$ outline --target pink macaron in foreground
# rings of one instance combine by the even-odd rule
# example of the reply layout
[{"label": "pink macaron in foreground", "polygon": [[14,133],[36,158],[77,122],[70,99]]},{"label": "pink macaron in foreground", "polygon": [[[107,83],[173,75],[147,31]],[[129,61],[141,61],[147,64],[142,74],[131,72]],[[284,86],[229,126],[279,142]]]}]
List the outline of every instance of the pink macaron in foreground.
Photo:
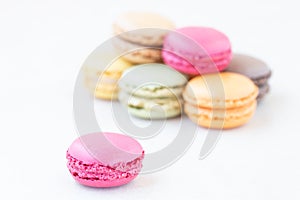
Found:
[{"label": "pink macaron in foreground", "polygon": [[139,173],[142,167],[142,161],[144,157],[144,152],[140,144],[132,138],[124,135],[113,133],[92,133],[80,137],[73,142],[67,151],[67,155],[66,156],[68,161],[67,166],[74,179],[80,184],[93,187],[111,187],[123,185],[133,180]]},{"label": "pink macaron in foreground", "polygon": [[184,27],[171,32],[165,37],[163,46],[163,50],[162,54],[164,62],[168,65],[181,72],[186,74],[193,75],[212,73],[223,71],[228,65],[232,57],[231,44],[227,36],[219,31],[211,28],[203,27]]}]

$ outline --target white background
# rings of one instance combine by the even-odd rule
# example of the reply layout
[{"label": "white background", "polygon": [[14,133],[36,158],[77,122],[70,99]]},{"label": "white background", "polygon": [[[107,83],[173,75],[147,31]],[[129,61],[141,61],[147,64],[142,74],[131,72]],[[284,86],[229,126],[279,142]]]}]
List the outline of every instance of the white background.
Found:
[{"label": "white background", "polygon": [[[1,134],[0,145],[1,172],[0,181],[0,199],[173,199],[237,200],[288,199],[300,199],[300,144],[299,112],[300,93],[299,75],[300,15],[298,1],[292,0],[279,1],[275,0],[220,1],[212,0],[207,1],[195,0],[173,1],[169,0],[135,1],[131,0],[59,1],[6,1],[0,0],[0,130]],[[207,130],[199,128],[198,136],[189,151],[175,164],[157,173],[140,176],[130,184],[121,187],[108,189],[97,189],[80,186],[71,177],[66,167],[65,153],[68,147],[77,136],[72,115],[72,95],[75,78],[84,60],[94,48],[111,36],[111,24],[116,16],[124,10],[141,10],[156,11],[174,20],[177,26],[196,25],[210,26],[225,32],[231,40],[235,52],[251,54],[265,60],[273,70],[273,76],[270,82],[272,87],[271,92],[260,105],[252,121],[248,124],[240,128],[223,132],[223,135],[213,152],[205,160],[198,160],[199,152]],[[110,119],[110,113],[99,108],[108,106],[108,102],[96,101],[96,111],[99,118]],[[118,130],[112,120],[106,120],[104,130]],[[177,132],[165,130],[165,135],[171,136]],[[157,139],[153,147],[166,142]],[[151,152],[151,144],[146,148]]]}]

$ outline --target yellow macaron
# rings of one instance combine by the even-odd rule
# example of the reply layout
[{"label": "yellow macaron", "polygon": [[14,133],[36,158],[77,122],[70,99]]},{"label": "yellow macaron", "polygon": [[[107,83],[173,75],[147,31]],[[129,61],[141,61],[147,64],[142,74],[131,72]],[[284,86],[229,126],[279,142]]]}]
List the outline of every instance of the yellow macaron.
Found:
[{"label": "yellow macaron", "polygon": [[108,100],[116,100],[118,96],[118,80],[122,75],[123,71],[133,65],[121,57],[111,62],[111,64],[107,66],[101,66],[102,63],[101,60],[105,60],[105,54],[99,54],[90,58],[98,61],[91,62],[86,62],[84,66],[85,82],[86,85],[94,95],[97,98]]},{"label": "yellow macaron", "polygon": [[185,89],[183,95],[185,102],[184,108],[185,112],[189,117],[190,119],[201,126],[208,128],[221,129],[226,129],[238,127],[248,122],[253,115],[256,109],[256,98],[258,94],[258,88],[250,79],[245,76],[236,73],[222,72],[224,73],[210,74],[196,77],[190,80]]}]

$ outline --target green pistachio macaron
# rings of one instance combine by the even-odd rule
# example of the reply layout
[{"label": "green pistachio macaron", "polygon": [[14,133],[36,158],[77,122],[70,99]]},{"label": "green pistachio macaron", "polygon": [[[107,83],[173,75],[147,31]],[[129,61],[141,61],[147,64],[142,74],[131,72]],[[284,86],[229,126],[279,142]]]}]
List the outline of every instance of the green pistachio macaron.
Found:
[{"label": "green pistachio macaron", "polygon": [[187,81],[186,77],[168,66],[163,64],[152,63],[148,64],[137,65],[125,71],[119,81],[119,89],[120,87],[119,98],[120,102],[125,106],[130,114],[137,117],[147,119],[159,119],[175,117],[181,114],[182,110],[182,93]]}]

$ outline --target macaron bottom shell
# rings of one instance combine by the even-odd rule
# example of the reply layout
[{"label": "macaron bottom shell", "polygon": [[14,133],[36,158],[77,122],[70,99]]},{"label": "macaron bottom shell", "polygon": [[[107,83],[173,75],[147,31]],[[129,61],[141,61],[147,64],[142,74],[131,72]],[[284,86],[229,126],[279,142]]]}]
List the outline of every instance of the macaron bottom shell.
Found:
[{"label": "macaron bottom shell", "polygon": [[110,91],[100,90],[96,90],[94,93],[95,98],[99,99],[108,100],[117,100],[118,96],[117,92],[115,91]]},{"label": "macaron bottom shell", "polygon": [[80,184],[86,186],[99,188],[103,188],[116,187],[124,185],[130,182],[134,179],[135,179],[137,175],[127,178],[124,178],[119,180],[115,180],[110,182],[104,181],[96,181],[84,179],[82,179],[78,177],[74,177],[75,180]]},{"label": "macaron bottom shell", "polygon": [[94,97],[98,99],[109,100],[117,100],[118,94],[119,89],[117,84],[116,80],[112,79],[115,83],[101,83],[101,81],[99,82],[94,90],[91,88],[94,88],[92,84],[94,83],[87,78],[89,77],[86,77],[85,84],[88,89],[89,89],[90,93],[94,95]]},{"label": "macaron bottom shell", "polygon": [[172,97],[174,98],[154,98],[154,99],[130,95],[128,93],[121,91],[118,96],[121,102],[130,114],[136,117],[144,119],[159,119],[172,118],[177,116],[181,114],[182,106],[182,100],[174,95]]},{"label": "macaron bottom shell", "polygon": [[217,110],[202,108],[197,108],[186,103],[184,108],[185,112],[190,119],[195,123],[201,126],[206,128],[217,129],[230,129],[238,127],[243,125],[247,123],[253,116],[255,112],[257,105],[257,103],[258,102],[254,101],[248,105],[246,105],[242,107],[231,109],[224,110],[220,109],[215,109]]},{"label": "macaron bottom shell", "polygon": [[181,109],[175,109],[165,110],[164,112],[160,111],[150,110],[140,109],[129,107],[127,108],[128,112],[132,115],[139,118],[146,119],[158,119],[173,118],[179,116],[181,113]]},{"label": "macaron bottom shell", "polygon": [[269,93],[270,89],[270,85],[267,83],[264,85],[259,87],[259,93],[257,97],[257,101],[260,102],[261,102],[267,93]]}]

